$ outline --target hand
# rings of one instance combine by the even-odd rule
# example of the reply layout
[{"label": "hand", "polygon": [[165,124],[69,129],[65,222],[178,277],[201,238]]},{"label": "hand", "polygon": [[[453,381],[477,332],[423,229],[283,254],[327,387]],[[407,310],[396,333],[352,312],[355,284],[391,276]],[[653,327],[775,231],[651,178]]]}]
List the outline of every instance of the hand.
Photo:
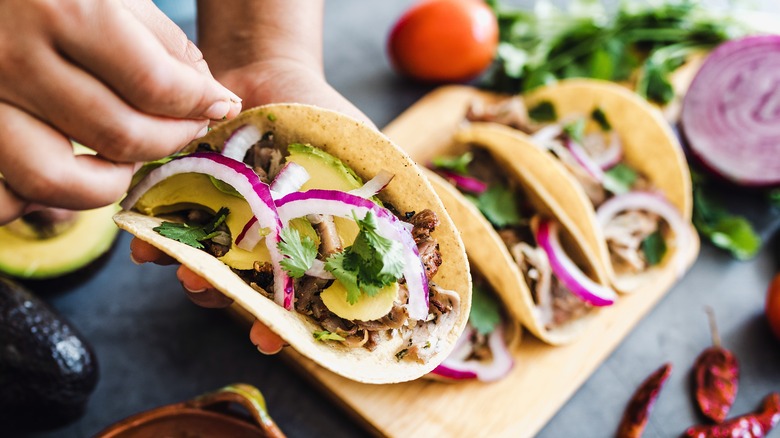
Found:
[{"label": "hand", "polygon": [[[224,308],[230,306],[233,301],[214,288],[204,279],[182,264],[178,269],[177,276],[185,290],[189,299],[197,305],[208,308]],[[280,351],[286,344],[279,336],[257,320],[255,320],[250,331],[250,340],[262,354],[274,354]],[[135,237],[130,245],[131,253],[131,259],[136,263],[152,262],[163,265],[168,265],[176,263],[174,259],[148,243]]]},{"label": "hand", "polygon": [[[1,0],[0,5],[0,122],[4,128],[0,143],[0,225],[22,215],[33,204],[73,209],[93,208],[115,202],[126,190],[132,174],[134,162],[152,160],[171,154],[204,131],[210,120],[232,117],[240,111],[239,99],[212,77],[197,48],[148,0],[103,1],[81,0]],[[97,151],[97,156],[73,156],[69,137]]]}]

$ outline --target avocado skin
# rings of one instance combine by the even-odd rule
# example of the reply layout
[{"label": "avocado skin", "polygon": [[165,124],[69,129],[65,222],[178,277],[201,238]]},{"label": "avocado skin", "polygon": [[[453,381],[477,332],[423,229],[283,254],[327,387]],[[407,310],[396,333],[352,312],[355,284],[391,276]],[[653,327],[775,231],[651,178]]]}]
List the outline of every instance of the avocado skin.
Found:
[{"label": "avocado skin", "polygon": [[58,427],[74,420],[82,414],[88,399],[98,382],[98,367],[96,357],[91,347],[76,330],[47,304],[19,285],[0,276],[0,430],[30,431]]}]

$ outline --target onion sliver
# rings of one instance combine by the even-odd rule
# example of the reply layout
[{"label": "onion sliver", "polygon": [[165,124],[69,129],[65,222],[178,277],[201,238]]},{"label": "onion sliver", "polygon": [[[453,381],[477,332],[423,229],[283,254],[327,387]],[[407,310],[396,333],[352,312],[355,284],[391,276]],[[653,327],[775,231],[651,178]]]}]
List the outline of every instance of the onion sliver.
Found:
[{"label": "onion sliver", "polygon": [[[681,249],[687,247],[692,240],[691,229],[678,210],[659,193],[640,191],[636,191],[614,196],[599,206],[596,212],[597,219],[602,229],[616,216],[622,212],[632,210],[643,210],[658,215],[667,223],[674,235],[674,245],[677,254],[681,254]],[[685,267],[681,257],[676,257],[674,262],[679,276],[684,272]]]},{"label": "onion sliver", "polygon": [[475,178],[467,176],[461,175],[455,172],[440,169],[438,172],[458,188],[464,191],[476,194],[481,194],[486,191],[488,187],[487,184]]},{"label": "onion sliver", "polygon": [[382,170],[373,178],[367,182],[362,187],[349,191],[348,193],[364,198],[369,198],[374,196],[386,187],[394,177],[394,175],[388,171]]},{"label": "onion sliver", "polygon": [[403,273],[409,293],[408,306],[409,317],[418,320],[425,320],[428,314],[428,286],[424,268],[420,259],[417,246],[411,234],[398,218],[389,211],[366,199],[340,191],[314,189],[304,192],[294,192],[276,201],[277,211],[282,222],[286,224],[293,219],[306,216],[310,214],[321,214],[350,219],[365,217],[368,211],[372,211],[376,216],[378,224],[377,231],[383,237],[400,242],[404,248],[404,264]]},{"label": "onion sliver", "polygon": [[304,167],[294,162],[287,162],[282,168],[271,183],[270,188],[273,198],[276,199],[288,194],[299,190],[311,177]]},{"label": "onion sliver", "polygon": [[747,37],[722,44],[708,56],[695,77],[684,99],[681,117],[683,131],[693,154],[711,170],[723,177],[742,185],[763,186],[780,184],[780,154],[778,148],[780,139],[780,35],[764,35]]},{"label": "onion sliver", "polygon": [[567,137],[564,141],[565,145],[579,165],[590,175],[599,182],[602,182],[604,178],[604,173],[601,167],[591,158],[586,150],[578,143],[572,139]]},{"label": "onion sliver", "polygon": [[547,149],[547,143],[555,140],[563,131],[563,126],[560,124],[552,124],[544,127],[535,132],[531,137],[534,142]]},{"label": "onion sliver", "polygon": [[537,242],[547,255],[553,272],[566,288],[582,300],[592,305],[601,307],[611,305],[617,300],[617,294],[610,288],[597,283],[588,277],[568,256],[562,247],[559,240],[557,223],[546,219],[540,221],[536,235]]},{"label": "onion sliver", "polygon": [[[623,149],[621,140],[619,135],[615,130],[609,133],[610,141],[606,149],[605,149],[598,154],[591,156],[592,160],[603,170],[608,170],[617,165],[623,159]],[[602,134],[595,134],[600,136]]]},{"label": "onion sliver", "polygon": [[[432,374],[442,378],[456,380],[477,379],[481,381],[488,382],[499,380],[507,375],[514,368],[514,361],[507,347],[506,341],[504,337],[502,325],[497,325],[493,332],[488,335],[488,345],[490,349],[492,357],[491,361],[487,363],[476,360],[466,360],[454,357],[452,354],[433,370]],[[471,336],[471,333],[464,332],[462,336]]]},{"label": "onion sliver", "polygon": [[242,162],[248,150],[248,149],[262,139],[262,134],[257,126],[250,124],[246,124],[236,129],[224,143],[222,151],[222,155]]},{"label": "onion sliver", "polygon": [[292,309],[294,293],[292,280],[282,268],[280,264],[282,256],[277,247],[282,224],[271,196],[269,186],[261,181],[251,168],[241,162],[213,152],[199,152],[175,159],[153,170],[132,189],[121,203],[122,207],[127,210],[133,207],[144,194],[158,183],[174,175],[186,173],[200,173],[209,175],[232,186],[248,203],[259,224],[268,230],[266,242],[274,269],[274,300],[286,309]]}]

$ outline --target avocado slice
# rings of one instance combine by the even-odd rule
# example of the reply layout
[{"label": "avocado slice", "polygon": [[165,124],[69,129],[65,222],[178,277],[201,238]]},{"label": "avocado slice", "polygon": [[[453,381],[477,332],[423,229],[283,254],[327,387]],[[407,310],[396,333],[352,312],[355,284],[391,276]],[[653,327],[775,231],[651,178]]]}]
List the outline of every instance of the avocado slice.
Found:
[{"label": "avocado slice", "polygon": [[26,279],[44,279],[62,276],[87,266],[109,250],[119,232],[111,217],[120,209],[116,205],[109,206],[87,211],[75,212],[72,220],[60,227],[54,227],[54,232],[44,233],[28,220],[22,217],[4,226],[0,226],[0,272],[14,277]]},{"label": "avocado slice", "polygon": [[84,407],[98,380],[98,366],[96,357],[90,345],[74,328],[43,301],[13,281],[0,277],[0,365],[0,431],[31,431],[37,429],[59,427],[78,418],[83,412]]}]

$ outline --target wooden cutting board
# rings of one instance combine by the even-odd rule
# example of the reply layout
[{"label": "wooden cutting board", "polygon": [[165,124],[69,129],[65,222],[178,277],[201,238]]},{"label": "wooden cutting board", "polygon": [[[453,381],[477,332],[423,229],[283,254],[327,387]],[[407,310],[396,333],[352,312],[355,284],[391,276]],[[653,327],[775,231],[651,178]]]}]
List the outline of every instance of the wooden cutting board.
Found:
[{"label": "wooden cutting board", "polygon": [[[623,295],[616,305],[602,310],[580,339],[571,345],[560,347],[547,346],[526,332],[514,355],[516,367],[505,380],[488,384],[477,382],[444,383],[425,380],[389,385],[370,385],[353,382],[329,372],[289,349],[284,353],[287,359],[374,434],[393,437],[472,437],[485,436],[530,437],[540,430],[578,388],[608,356],[641,318],[667,293],[677,280],[673,270],[667,269],[660,281],[630,295]],[[436,90],[423,98],[387,126],[383,131],[420,163],[425,163],[447,146],[452,134],[462,119],[468,104],[475,96],[494,97],[487,93],[465,86],[448,86]],[[697,237],[684,255],[686,271],[697,257],[700,243]]]}]

